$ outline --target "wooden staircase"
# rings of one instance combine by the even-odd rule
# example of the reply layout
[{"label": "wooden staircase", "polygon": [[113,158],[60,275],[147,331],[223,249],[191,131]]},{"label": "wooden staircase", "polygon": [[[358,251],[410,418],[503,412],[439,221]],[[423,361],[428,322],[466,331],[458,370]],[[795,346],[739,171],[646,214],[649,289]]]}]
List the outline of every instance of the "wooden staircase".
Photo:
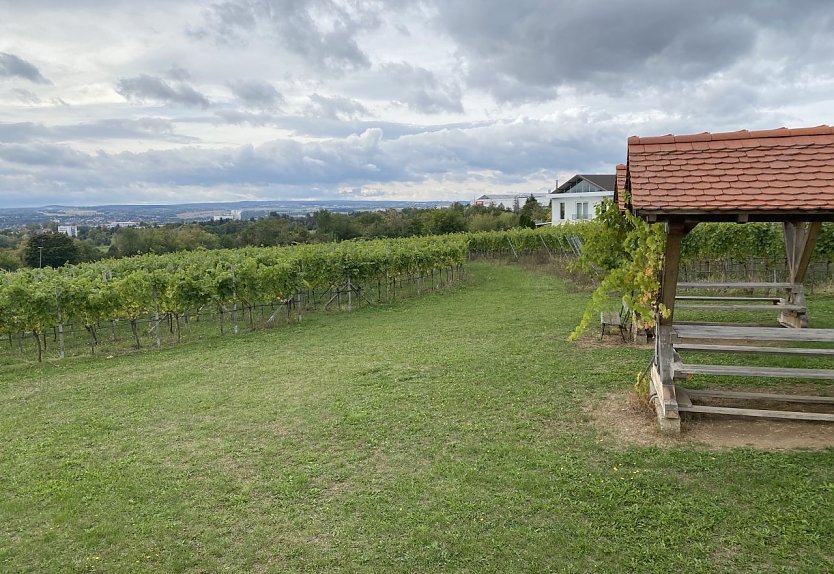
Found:
[{"label": "wooden staircase", "polygon": [[[700,390],[685,388],[680,383],[698,375],[705,375],[834,380],[834,369],[773,367],[750,365],[725,365],[685,363],[680,355],[704,353],[743,355],[807,357],[834,357],[834,348],[782,346],[776,344],[834,343],[834,329],[801,329],[707,325],[674,325],[672,346],[674,351],[672,367],[678,411],[741,416],[834,422],[834,414],[776,409],[759,409],[697,404],[698,399],[745,401],[754,401],[768,403],[794,403],[834,405],[834,397],[761,393],[720,390]],[[750,343],[770,343],[770,347],[759,344],[737,344],[741,342]]]}]

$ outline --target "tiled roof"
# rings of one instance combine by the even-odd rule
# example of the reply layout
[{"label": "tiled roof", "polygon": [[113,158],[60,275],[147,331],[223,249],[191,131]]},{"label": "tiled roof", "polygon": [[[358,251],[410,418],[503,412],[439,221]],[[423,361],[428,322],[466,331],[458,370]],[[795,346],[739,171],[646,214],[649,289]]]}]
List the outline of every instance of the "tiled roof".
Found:
[{"label": "tiled roof", "polygon": [[652,137],[630,137],[628,143],[627,184],[631,194],[631,203],[635,211],[667,213],[816,211],[834,212],[834,128],[824,125],[812,128],[767,130]]},{"label": "tiled roof", "polygon": [[616,167],[616,177],[614,195],[616,201],[621,211],[625,210],[625,200],[627,192],[626,190],[627,170],[627,166],[623,164],[618,164]]}]

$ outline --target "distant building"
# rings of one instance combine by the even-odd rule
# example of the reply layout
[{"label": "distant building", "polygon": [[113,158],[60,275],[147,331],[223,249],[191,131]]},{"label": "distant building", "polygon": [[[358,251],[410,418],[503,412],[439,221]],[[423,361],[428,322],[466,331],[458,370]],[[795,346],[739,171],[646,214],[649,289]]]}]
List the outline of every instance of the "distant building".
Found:
[{"label": "distant building", "polygon": [[605,197],[613,200],[616,176],[603,174],[601,175],[576,175],[557,188],[551,198],[552,223],[556,225],[568,222],[586,220],[595,218],[596,206],[600,204]]},{"label": "distant building", "polygon": [[235,220],[242,220],[242,210],[229,210],[228,214],[214,215],[212,217],[212,221]]},{"label": "distant building", "polygon": [[523,207],[529,197],[532,195],[541,206],[545,207],[549,205],[551,194],[547,193],[523,193],[519,194],[486,194],[474,199],[473,205],[477,205],[501,207],[507,209],[511,209]]},{"label": "distant building", "polygon": [[73,225],[59,225],[57,228],[57,232],[63,234],[67,235],[71,237],[78,237],[78,230],[77,226]]},{"label": "distant building", "polygon": [[109,229],[119,228],[138,227],[140,223],[133,221],[119,221],[106,224]]}]

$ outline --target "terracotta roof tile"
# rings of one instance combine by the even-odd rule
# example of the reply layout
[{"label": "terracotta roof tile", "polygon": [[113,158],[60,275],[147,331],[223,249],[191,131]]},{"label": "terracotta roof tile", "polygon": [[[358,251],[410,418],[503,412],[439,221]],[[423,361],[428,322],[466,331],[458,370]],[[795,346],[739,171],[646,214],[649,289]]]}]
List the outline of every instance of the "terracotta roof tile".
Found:
[{"label": "terracotta roof tile", "polygon": [[707,133],[679,136],[629,137],[627,166],[617,166],[618,199],[628,190],[634,210],[673,212],[677,210],[714,211],[794,211],[809,210],[834,212],[834,128],[825,125],[809,128]]},{"label": "terracotta roof tile", "polygon": [[626,207],[626,192],[627,166],[624,164],[618,164],[616,167],[616,173],[614,195],[619,208],[622,212]]}]

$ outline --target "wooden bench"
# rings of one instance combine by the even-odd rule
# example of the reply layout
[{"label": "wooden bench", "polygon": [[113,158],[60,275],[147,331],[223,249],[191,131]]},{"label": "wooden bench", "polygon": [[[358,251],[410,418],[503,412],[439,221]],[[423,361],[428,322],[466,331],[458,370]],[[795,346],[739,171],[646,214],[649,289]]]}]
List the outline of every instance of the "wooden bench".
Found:
[{"label": "wooden bench", "polygon": [[618,312],[611,311],[607,312],[604,311],[600,313],[601,331],[600,340],[602,340],[605,334],[606,327],[617,328],[624,342],[627,340],[626,337],[627,326],[631,316],[631,311],[629,310],[623,305],[620,311]]}]

